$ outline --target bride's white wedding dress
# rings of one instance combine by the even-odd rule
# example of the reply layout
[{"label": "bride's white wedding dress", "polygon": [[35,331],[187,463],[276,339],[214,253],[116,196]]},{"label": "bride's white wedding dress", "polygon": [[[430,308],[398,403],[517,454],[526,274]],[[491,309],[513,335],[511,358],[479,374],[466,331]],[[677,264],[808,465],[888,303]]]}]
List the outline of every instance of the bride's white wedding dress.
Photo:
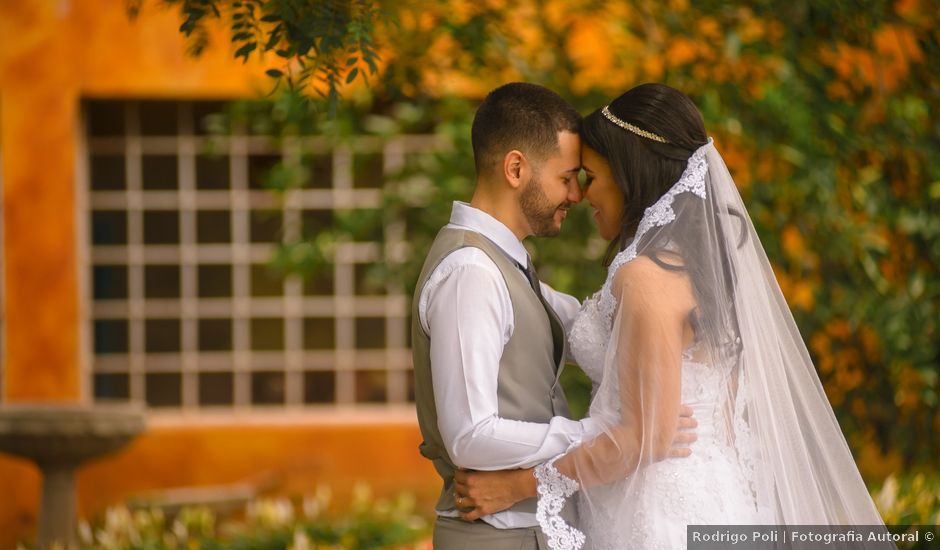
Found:
[{"label": "bride's white wedding dress", "polygon": [[[745,525],[759,523],[751,476],[753,472],[752,456],[742,456],[729,442],[728,424],[720,404],[729,374],[722,366],[695,360],[695,347],[684,350],[681,371],[681,402],[694,410],[698,439],[690,445],[692,456],[685,458],[670,458],[642,468],[630,479],[584,490],[579,494],[580,528],[585,534],[588,548],[599,550],[627,549],[672,550],[686,548],[686,526],[690,524],[732,524]],[[590,406],[590,416],[603,419],[608,423],[620,422],[617,370],[610,370],[605,380],[604,364],[612,328],[611,305],[602,303],[612,299],[608,287],[584,302],[572,326],[569,337],[569,348],[574,358],[591,379],[596,389]],[[627,251],[623,251],[612,263],[607,286],[613,278],[613,271],[623,265]]]}]

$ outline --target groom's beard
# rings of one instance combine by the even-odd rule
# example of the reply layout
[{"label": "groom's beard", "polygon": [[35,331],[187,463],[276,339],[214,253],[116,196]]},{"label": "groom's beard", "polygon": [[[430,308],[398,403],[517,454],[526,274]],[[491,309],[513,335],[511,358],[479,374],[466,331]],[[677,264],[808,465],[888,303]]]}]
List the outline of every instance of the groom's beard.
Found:
[{"label": "groom's beard", "polygon": [[562,210],[566,211],[570,205],[568,200],[556,205],[551,203],[544,193],[537,180],[537,173],[526,184],[522,191],[520,198],[520,207],[535,237],[554,237],[560,233],[560,222],[556,224],[555,217],[557,211]]}]

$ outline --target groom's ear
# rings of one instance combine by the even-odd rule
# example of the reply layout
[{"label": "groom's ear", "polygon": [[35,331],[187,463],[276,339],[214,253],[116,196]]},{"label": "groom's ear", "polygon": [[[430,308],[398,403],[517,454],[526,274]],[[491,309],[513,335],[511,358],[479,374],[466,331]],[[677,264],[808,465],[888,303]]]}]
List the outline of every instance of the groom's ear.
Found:
[{"label": "groom's ear", "polygon": [[526,159],[523,153],[517,150],[512,150],[505,155],[502,168],[503,168],[504,177],[512,188],[517,189],[520,187],[525,179],[525,172],[528,168]]}]

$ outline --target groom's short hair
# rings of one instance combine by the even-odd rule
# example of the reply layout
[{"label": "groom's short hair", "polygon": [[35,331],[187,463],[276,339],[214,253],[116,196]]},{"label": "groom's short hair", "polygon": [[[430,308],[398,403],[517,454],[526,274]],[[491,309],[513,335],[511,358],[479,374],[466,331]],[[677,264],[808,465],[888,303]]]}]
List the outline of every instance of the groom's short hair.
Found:
[{"label": "groom's short hair", "polygon": [[477,175],[488,173],[499,165],[508,152],[515,149],[539,162],[559,150],[558,133],[564,131],[579,133],[582,116],[571,105],[556,93],[542,86],[528,83],[515,82],[506,84],[491,91],[479,106],[473,121],[471,132],[472,144]]}]

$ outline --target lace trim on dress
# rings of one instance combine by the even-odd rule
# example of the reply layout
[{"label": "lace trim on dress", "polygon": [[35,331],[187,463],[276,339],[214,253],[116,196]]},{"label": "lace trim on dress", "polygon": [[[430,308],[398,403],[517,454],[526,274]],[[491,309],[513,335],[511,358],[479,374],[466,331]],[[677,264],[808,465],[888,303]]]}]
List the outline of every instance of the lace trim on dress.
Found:
[{"label": "lace trim on dress", "polygon": [[635,235],[631,243],[615,257],[608,269],[607,279],[600,291],[598,306],[608,319],[612,319],[616,305],[610,287],[615,273],[623,265],[636,257],[638,244],[643,236],[651,229],[666,225],[674,220],[676,216],[672,206],[676,196],[685,192],[693,193],[702,199],[706,199],[705,179],[708,169],[706,154],[706,148],[712,145],[713,140],[709,138],[708,143],[695,151],[690,157],[683,173],[677,182],[655,203],[647,208],[639,224]]},{"label": "lace trim on dress", "polygon": [[537,491],[538,497],[536,519],[547,539],[548,544],[551,550],[579,550],[584,545],[585,539],[584,533],[570,525],[560,516],[565,500],[580,489],[578,482],[562,474],[554,467],[554,463],[560,455],[536,467],[534,472],[537,482]]}]

